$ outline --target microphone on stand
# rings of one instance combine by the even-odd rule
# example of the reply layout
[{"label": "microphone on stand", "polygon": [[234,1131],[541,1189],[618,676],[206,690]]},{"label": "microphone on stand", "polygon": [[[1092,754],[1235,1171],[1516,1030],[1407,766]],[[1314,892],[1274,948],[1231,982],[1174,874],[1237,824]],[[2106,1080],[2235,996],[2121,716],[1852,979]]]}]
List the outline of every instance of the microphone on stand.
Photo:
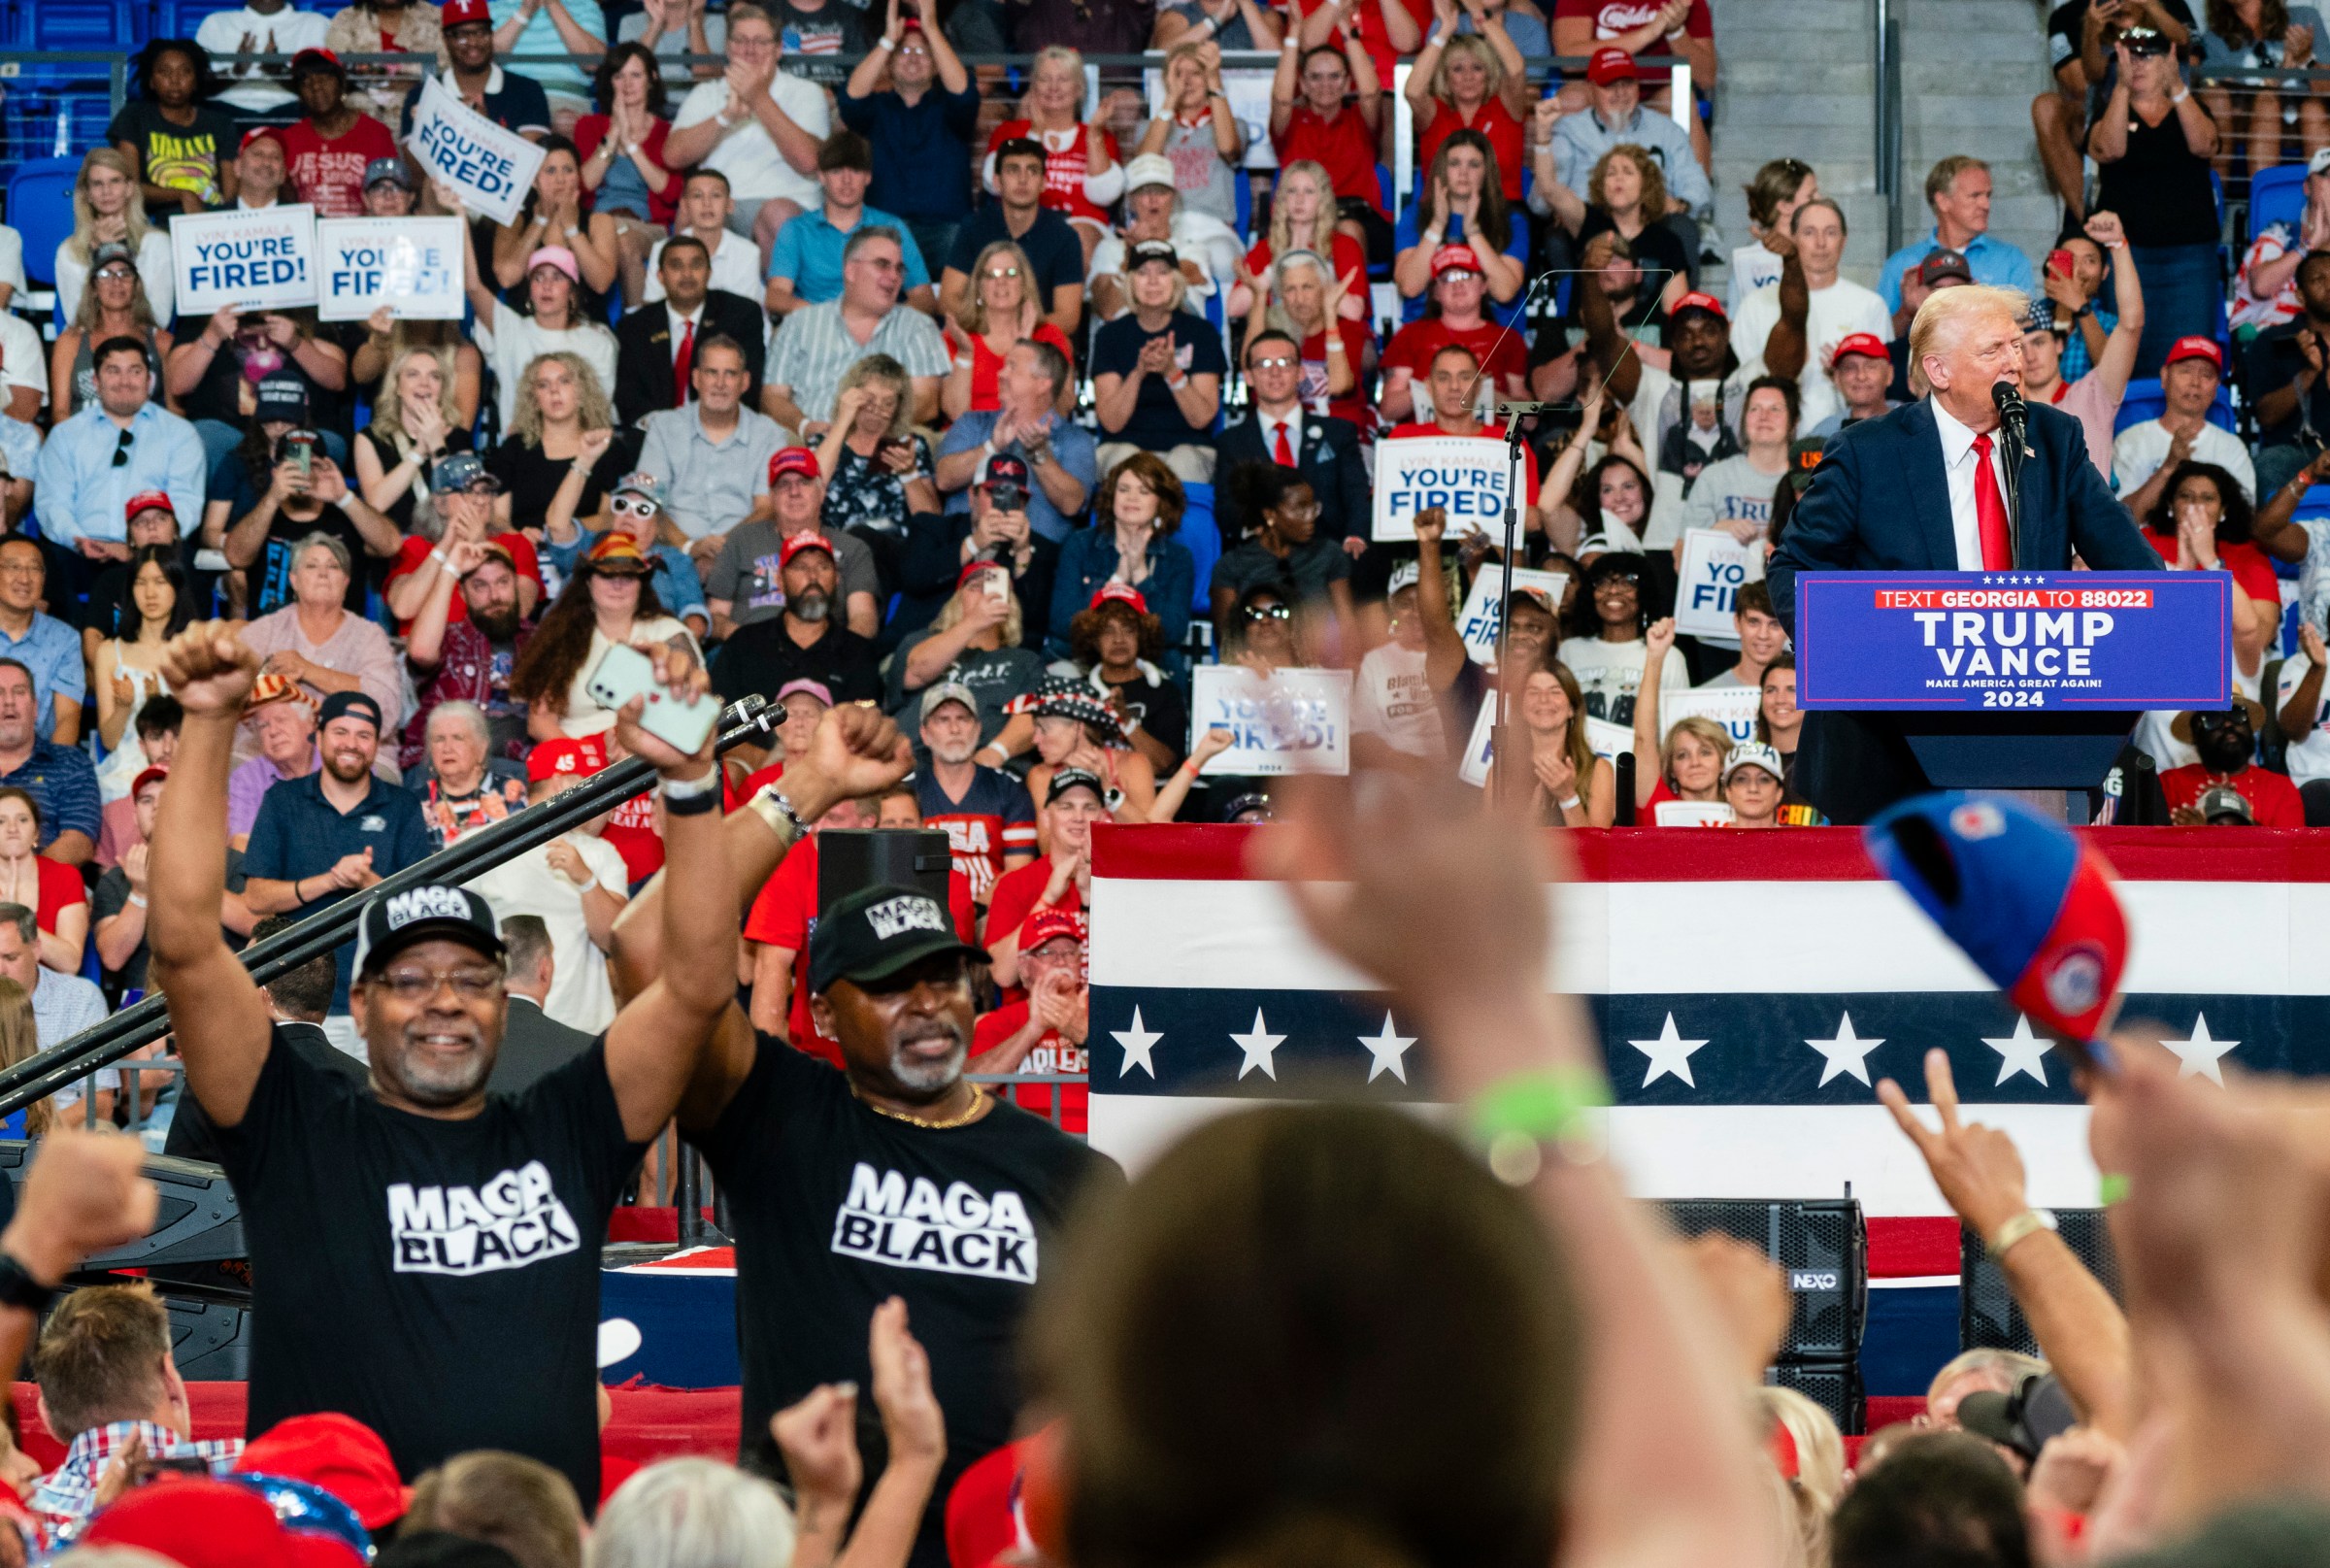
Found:
[{"label": "microphone on stand", "polygon": [[2018,454],[2025,457],[2032,455],[2027,439],[2027,406],[2019,390],[2010,382],[2002,380],[1994,384],[1991,392],[1993,402],[2000,414],[2002,422],[2012,435]]}]

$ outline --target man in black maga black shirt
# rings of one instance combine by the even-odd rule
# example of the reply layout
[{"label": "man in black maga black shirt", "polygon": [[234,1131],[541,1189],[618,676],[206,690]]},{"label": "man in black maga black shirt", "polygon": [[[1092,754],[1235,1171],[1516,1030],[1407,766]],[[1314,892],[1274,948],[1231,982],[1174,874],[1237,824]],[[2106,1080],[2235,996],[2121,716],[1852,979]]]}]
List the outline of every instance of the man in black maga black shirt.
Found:
[{"label": "man in black maga black shirt", "polygon": [[[513,1098],[485,1091],[506,1020],[502,943],[485,901],[465,889],[425,884],[369,900],[358,926],[350,1013],[367,1045],[370,1090],[285,1045],[271,1029],[267,1000],[224,944],[216,917],[225,856],[225,789],[235,724],[261,661],[229,626],[203,622],[172,640],[161,666],[187,715],[150,857],[151,975],[170,1006],[189,1090],[216,1126],[223,1166],[239,1196],[254,1279],[248,1431],[255,1434],[295,1414],[342,1411],[377,1428],[408,1479],[461,1451],[500,1448],[557,1467],[585,1500],[599,1496],[594,1371],[601,1244],[617,1192],[681,1098],[713,1025],[733,999],[738,923],[719,897],[680,895],[662,907],[672,950],[701,956],[645,988],[588,1051]],[[686,756],[636,727],[637,698],[617,723],[623,749],[651,762],[664,781],[667,872],[683,889],[725,884],[713,750]],[[682,701],[704,688],[702,670],[660,646],[651,651],[659,680]]]},{"label": "man in black maga black shirt", "polygon": [[[883,1299],[902,1296],[928,1358],[948,1431],[948,1454],[911,1561],[918,1568],[944,1568],[944,1501],[964,1468],[1017,1435],[1017,1326],[1073,1198],[1086,1179],[1122,1180],[1112,1161],[962,1077],[975,1018],[969,963],[985,955],[960,942],[942,903],[911,887],[864,888],[823,910],[811,940],[809,982],[818,1028],[842,1044],[843,1073],[752,1030],[740,1010],[724,1018],[681,1108],[681,1125],[710,1158],[727,1199],[737,1249],[744,1451],[766,1456],[769,1418],[821,1384],[871,1378],[864,1322]],[[729,818],[727,848],[744,901],[766,881],[793,835],[772,797],[782,796],[800,819],[816,821],[837,797],[823,793],[831,766],[800,779],[788,761],[785,777]],[[628,937],[658,922],[635,919],[617,933],[616,960],[626,977],[653,973],[656,955]],[[813,765],[864,712],[842,707],[829,713],[810,748]]]}]

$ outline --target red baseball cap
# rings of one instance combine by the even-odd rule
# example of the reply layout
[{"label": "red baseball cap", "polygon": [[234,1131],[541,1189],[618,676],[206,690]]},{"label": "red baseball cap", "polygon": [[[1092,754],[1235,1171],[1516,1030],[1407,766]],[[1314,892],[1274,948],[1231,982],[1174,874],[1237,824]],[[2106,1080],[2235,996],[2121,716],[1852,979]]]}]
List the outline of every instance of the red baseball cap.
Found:
[{"label": "red baseball cap", "polygon": [[334,73],[346,77],[346,69],[336,52],[329,49],[313,46],[299,50],[294,55],[291,64],[292,73],[296,76],[304,66],[320,63]]},{"label": "red baseball cap", "polygon": [[1467,244],[1444,245],[1434,251],[1431,260],[1431,276],[1436,281],[1448,271],[1462,270],[1478,275],[1482,273],[1481,265],[1476,253]]},{"label": "red baseball cap", "polygon": [[1831,357],[1831,365],[1848,355],[1861,355],[1889,361],[1889,351],[1884,342],[1873,334],[1857,333],[1848,336],[1838,343]]},{"label": "red baseball cap", "polygon": [[2223,356],[2221,349],[2214,339],[2200,335],[2188,335],[2176,341],[2163,361],[2164,366],[2187,359],[2207,358],[2221,376],[2223,369]]},{"label": "red baseball cap", "polygon": [[1694,291],[1686,294],[1679,300],[1670,315],[1670,318],[1679,317],[1683,312],[1694,309],[1706,311],[1720,320],[1728,322],[1727,314],[1721,302],[1707,293]]},{"label": "red baseball cap", "polygon": [[1087,608],[1097,609],[1106,602],[1120,602],[1128,605],[1139,615],[1148,614],[1145,597],[1138,589],[1129,584],[1118,582],[1110,582],[1102,585],[1093,596]]},{"label": "red baseball cap", "polygon": [[1640,80],[1640,72],[1632,55],[1626,50],[1614,47],[1604,47],[1594,50],[1589,58],[1586,74],[1590,83],[1601,85],[1623,80]]},{"label": "red baseball cap", "polygon": [[561,737],[538,743],[530,751],[527,761],[527,776],[530,783],[540,783],[562,777],[589,777],[605,766],[603,754],[586,748],[583,742],[574,738]]},{"label": "red baseball cap", "polygon": [[125,520],[135,518],[140,513],[150,510],[159,510],[167,512],[176,517],[174,505],[166,492],[159,490],[149,490],[133,495],[126,504],[124,515]]},{"label": "red baseball cap", "polygon": [[248,150],[253,143],[263,138],[276,140],[280,150],[284,148],[278,126],[261,125],[252,128],[245,133],[238,146],[238,151]]},{"label": "red baseball cap", "polygon": [[1082,913],[1058,908],[1040,908],[1031,912],[1019,928],[1019,952],[1031,951],[1050,940],[1063,936],[1072,937],[1081,947],[1087,939],[1087,924]]},{"label": "red baseball cap", "polygon": [[289,1418],[246,1446],[236,1465],[237,1470],[303,1481],[319,1487],[350,1506],[367,1530],[377,1530],[405,1516],[413,1490],[401,1484],[396,1466],[382,1437],[365,1423],[343,1414],[326,1412]]},{"label": "red baseball cap", "polygon": [[1007,570],[1000,562],[982,557],[967,562],[958,572],[957,583],[958,589],[974,578],[985,572]]},{"label": "red baseball cap", "polygon": [[772,457],[769,469],[769,481],[773,486],[779,477],[785,474],[797,474],[813,478],[817,477],[820,472],[815,452],[805,447],[795,446],[782,449]]},{"label": "red baseball cap", "polygon": [[830,559],[838,560],[838,550],[824,534],[815,531],[805,531],[785,539],[781,546],[780,556],[781,571],[802,550],[815,550],[826,553]]},{"label": "red baseball cap", "polygon": [[147,787],[148,784],[167,780],[168,768],[153,764],[141,771],[134,780],[129,795],[132,800]]},{"label": "red baseball cap", "polygon": [[490,25],[492,19],[488,0],[447,0],[441,7],[441,30],[449,31],[457,26],[475,22],[484,22]]}]

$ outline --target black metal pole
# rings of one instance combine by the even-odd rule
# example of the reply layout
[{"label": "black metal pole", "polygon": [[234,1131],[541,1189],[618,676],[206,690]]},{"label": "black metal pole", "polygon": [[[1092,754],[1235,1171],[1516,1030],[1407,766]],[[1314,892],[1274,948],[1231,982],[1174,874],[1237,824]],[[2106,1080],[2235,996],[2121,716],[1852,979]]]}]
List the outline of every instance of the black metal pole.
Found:
[{"label": "black metal pole", "polygon": [[[655,782],[652,766],[638,758],[625,758],[554,799],[516,813],[383,880],[362,897],[346,898],[243,952],[242,963],[261,985],[336,948],[349,937],[367,900],[431,883],[460,883],[572,829],[575,825],[645,791]],[[63,1043],[0,1072],[0,1116],[11,1114],[136,1051],[169,1031],[168,1003],[157,991]],[[754,695],[725,708],[716,749],[722,752],[768,731],[767,717],[778,712]]]},{"label": "black metal pole", "polygon": [[1516,409],[1509,414],[1507,429],[1509,483],[1505,518],[1497,643],[1497,711],[1492,730],[1489,792],[1492,799],[1505,794],[1509,784],[1508,771],[1516,764],[1510,743],[1514,672],[1510,669],[1510,631],[1518,534],[1518,493],[1523,484],[1525,438],[1519,429],[1523,414]]}]

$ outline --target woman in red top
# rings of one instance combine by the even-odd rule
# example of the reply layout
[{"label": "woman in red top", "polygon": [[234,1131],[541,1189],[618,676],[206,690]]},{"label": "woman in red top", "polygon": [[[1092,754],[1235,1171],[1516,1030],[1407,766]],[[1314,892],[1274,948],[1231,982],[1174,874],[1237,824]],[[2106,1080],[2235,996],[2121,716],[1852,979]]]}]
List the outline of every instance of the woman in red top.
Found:
[{"label": "woman in red top", "polygon": [[1377,175],[1382,97],[1376,68],[1347,20],[1338,43],[1299,51],[1291,39],[1282,50],[1272,88],[1271,135],[1282,168],[1302,159],[1318,164],[1327,174],[1337,202],[1341,230],[1363,242],[1370,261],[1389,262],[1392,249],[1391,226]]},{"label": "woman in red top", "polygon": [[1370,440],[1377,420],[1365,390],[1373,378],[1377,349],[1366,323],[1341,315],[1342,302],[1364,289],[1364,275],[1354,270],[1329,279],[1324,261],[1315,252],[1297,250],[1285,252],[1258,282],[1277,296],[1263,299],[1268,325],[1294,337],[1301,346],[1300,396],[1307,409],[1349,420]]},{"label": "woman in red top", "polygon": [[1458,10],[1452,0],[1437,0],[1435,31],[1412,65],[1405,92],[1416,128],[1416,169],[1429,169],[1441,145],[1458,129],[1474,129],[1486,136],[1493,150],[1507,203],[1520,202],[1524,146],[1521,117],[1529,111],[1525,63],[1497,14],[1485,11],[1479,0],[1467,0],[1478,34],[1457,35]]},{"label": "woman in red top", "polygon": [[[1046,319],[1032,288],[1032,264],[1022,250],[1011,241],[998,241],[987,246],[976,259],[960,321],[948,320],[945,331],[953,356],[951,369],[942,386],[942,406],[950,420],[969,413],[999,409],[998,377],[1008,350],[1023,338],[1050,344],[1073,363],[1074,355],[1066,337]],[[1064,417],[1072,406],[1076,388],[1072,379],[1058,388],[1058,410]]]},{"label": "woman in red top", "polygon": [[2173,472],[2144,524],[2145,536],[2173,571],[2225,571],[2232,577],[2232,651],[2240,675],[2253,681],[2259,674],[2266,649],[2279,632],[2281,611],[2278,578],[2262,550],[2251,540],[2253,513],[2234,475],[2217,465],[2187,460]]},{"label": "woman in red top", "polygon": [[[1243,276],[1228,295],[1227,315],[1243,318],[1254,304],[1256,281],[1264,278],[1277,255],[1302,250],[1329,257],[1336,277],[1354,272],[1366,276],[1366,255],[1359,240],[1338,225],[1331,181],[1325,169],[1315,161],[1301,160],[1281,167],[1273,186],[1270,230],[1246,254]],[[1352,319],[1364,319],[1368,308],[1365,288],[1348,293],[1340,312]]]},{"label": "woman in red top", "polygon": [[684,181],[667,163],[663,146],[671,128],[665,84],[653,53],[637,43],[616,44],[603,58],[595,77],[594,96],[601,112],[580,117],[573,136],[581,163],[581,178],[596,212],[615,216],[625,301],[635,303],[644,297],[646,258],[674,222]]},{"label": "woman in red top", "polygon": [[39,964],[58,973],[79,974],[90,922],[90,913],[85,888],[75,869],[36,852],[40,830],[40,809],[31,795],[20,787],[0,787],[0,901],[34,909],[37,917]]},{"label": "woman in red top", "polygon": [[1110,227],[1106,209],[1122,191],[1123,175],[1114,135],[1097,125],[1081,122],[1077,117],[1085,88],[1082,57],[1076,50],[1054,46],[1040,50],[1035,56],[1025,106],[1028,117],[1005,121],[990,135],[984,173],[987,190],[995,192],[994,156],[1005,142],[1020,138],[1034,139],[1047,150],[1046,183],[1041,205],[1060,212],[1077,228],[1088,266],[1093,250]]}]

